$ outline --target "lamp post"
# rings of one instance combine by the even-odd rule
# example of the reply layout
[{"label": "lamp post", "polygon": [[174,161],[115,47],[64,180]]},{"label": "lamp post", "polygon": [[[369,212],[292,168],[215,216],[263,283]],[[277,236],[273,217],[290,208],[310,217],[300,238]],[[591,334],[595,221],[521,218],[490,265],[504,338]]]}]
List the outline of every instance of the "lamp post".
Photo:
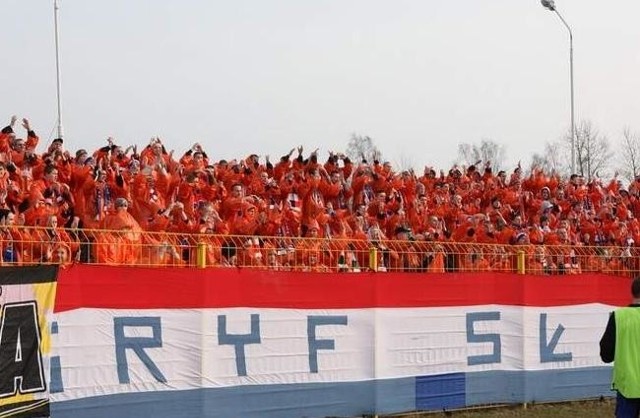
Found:
[{"label": "lamp post", "polygon": [[56,71],[57,102],[57,137],[62,139],[63,134],[61,103],[61,87],[60,68],[59,45],[58,17],[58,0],[54,0],[54,18],[55,40]]},{"label": "lamp post", "polygon": [[556,14],[567,29],[569,33],[570,49],[570,84],[571,128],[571,170],[572,174],[575,174],[576,155],[575,149],[576,149],[575,145],[576,139],[575,130],[574,107],[574,87],[573,64],[573,37],[571,28],[556,8],[554,0],[541,0],[541,4],[547,9],[556,13]]}]

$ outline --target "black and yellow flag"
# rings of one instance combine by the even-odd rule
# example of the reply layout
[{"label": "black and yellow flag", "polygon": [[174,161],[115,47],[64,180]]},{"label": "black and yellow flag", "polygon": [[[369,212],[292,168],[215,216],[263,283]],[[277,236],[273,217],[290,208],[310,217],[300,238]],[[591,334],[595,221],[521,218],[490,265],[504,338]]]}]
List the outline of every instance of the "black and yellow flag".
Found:
[{"label": "black and yellow flag", "polygon": [[0,418],[30,418],[49,416],[49,393],[47,385],[51,344],[50,318],[52,314],[55,301],[57,266],[31,266],[29,267],[0,267]]}]

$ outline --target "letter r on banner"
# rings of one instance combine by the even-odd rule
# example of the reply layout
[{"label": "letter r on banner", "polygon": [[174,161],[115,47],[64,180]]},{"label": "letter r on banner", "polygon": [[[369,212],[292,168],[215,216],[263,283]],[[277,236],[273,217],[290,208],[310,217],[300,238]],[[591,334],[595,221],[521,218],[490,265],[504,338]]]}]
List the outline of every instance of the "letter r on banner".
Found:
[{"label": "letter r on banner", "polygon": [[318,358],[317,354],[318,350],[335,350],[335,341],[331,339],[316,339],[316,327],[327,325],[341,325],[346,326],[348,323],[348,319],[346,315],[341,315],[339,316],[308,316],[307,332],[308,336],[309,360],[310,373],[318,373]]},{"label": "letter r on banner", "polygon": [[251,332],[248,334],[227,334],[227,315],[218,315],[218,345],[233,345],[235,349],[236,367],[238,376],[247,376],[246,363],[245,345],[250,344],[261,344],[260,327],[260,318],[258,314],[251,314]]},{"label": "letter r on banner", "polygon": [[493,353],[489,354],[469,356],[467,360],[469,366],[476,365],[497,363],[501,363],[501,341],[500,334],[493,333],[487,334],[476,334],[474,328],[474,323],[482,321],[495,321],[500,320],[500,312],[496,311],[491,312],[477,312],[467,313],[466,317],[467,339],[467,343],[492,343],[493,347]]},{"label": "letter r on banner", "polygon": [[[117,368],[119,383],[123,384],[130,383],[128,364],[126,354],[126,349],[131,349],[138,357],[157,381],[165,384],[167,380],[157,366],[151,359],[145,351],[145,348],[162,348],[161,321],[160,317],[116,317],[114,320],[114,330]],[[152,331],[152,337],[126,337],[124,331],[125,327],[149,327]]]}]

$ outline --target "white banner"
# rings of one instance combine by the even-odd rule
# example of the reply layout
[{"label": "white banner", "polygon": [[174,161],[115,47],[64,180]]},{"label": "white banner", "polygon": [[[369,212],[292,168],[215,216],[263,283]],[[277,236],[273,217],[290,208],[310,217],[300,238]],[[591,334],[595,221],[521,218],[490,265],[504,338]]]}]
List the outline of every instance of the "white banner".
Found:
[{"label": "white banner", "polygon": [[598,342],[612,307],[599,304],[544,308],[490,305],[465,307],[347,309],[316,310],[231,308],[227,309],[159,310],[116,310],[80,309],[56,314],[58,333],[54,335],[54,356],[61,365],[60,382],[54,377],[52,399],[58,401],[121,393],[164,391],[258,385],[349,382],[484,371],[531,371],[602,366],[598,353]]}]

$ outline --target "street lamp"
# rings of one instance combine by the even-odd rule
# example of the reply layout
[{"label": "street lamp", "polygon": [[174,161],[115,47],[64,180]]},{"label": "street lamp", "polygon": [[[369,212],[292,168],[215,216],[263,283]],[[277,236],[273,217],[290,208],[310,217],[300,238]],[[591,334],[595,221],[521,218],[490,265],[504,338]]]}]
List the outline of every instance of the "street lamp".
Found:
[{"label": "street lamp", "polygon": [[573,64],[573,37],[571,29],[565,20],[556,8],[554,0],[541,0],[541,4],[547,9],[553,12],[555,12],[569,32],[570,50],[570,83],[571,127],[571,174],[575,174],[575,162],[576,164],[575,145],[576,138],[575,131],[574,106],[574,87]]}]

